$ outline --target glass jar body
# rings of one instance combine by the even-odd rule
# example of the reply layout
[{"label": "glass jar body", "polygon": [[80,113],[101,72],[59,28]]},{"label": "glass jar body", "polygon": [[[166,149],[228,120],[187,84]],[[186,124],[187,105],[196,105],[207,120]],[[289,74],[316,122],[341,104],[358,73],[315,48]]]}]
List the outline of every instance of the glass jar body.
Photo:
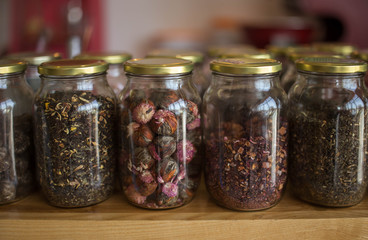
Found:
[{"label": "glass jar body", "polygon": [[113,90],[116,95],[117,97],[123,89],[126,84],[127,80],[123,67],[123,64],[110,64],[107,73],[107,81],[110,86]]},{"label": "glass jar body", "polygon": [[39,88],[41,83],[41,79],[38,73],[37,66],[35,65],[28,65],[26,72],[26,80],[29,85],[30,85],[33,90],[33,92],[37,92]]},{"label": "glass jar body", "polygon": [[32,105],[33,95],[32,90],[27,84],[24,77],[24,73],[0,75],[0,129],[1,133],[0,144],[0,204],[4,204],[16,201],[21,199],[28,195],[35,187],[34,176],[33,140],[32,131]]},{"label": "glass jar body", "polygon": [[82,76],[43,76],[41,87],[35,98],[34,104],[35,140],[38,144],[36,146],[37,170],[37,177],[43,193],[51,205],[62,207],[82,207],[98,203],[107,199],[113,192],[116,157],[115,135],[116,131],[116,100],[113,92],[106,82],[105,74]]},{"label": "glass jar body", "polygon": [[205,180],[208,191],[218,204],[231,209],[245,211],[261,210],[272,207],[280,201],[285,188],[287,177],[287,148],[288,126],[285,107],[286,95],[279,85],[278,74],[250,75],[239,76],[218,74],[214,73],[211,84],[205,95],[203,104],[205,159]]},{"label": "glass jar body", "polygon": [[201,98],[202,98],[205,92],[209,86],[210,82],[205,76],[203,71],[203,67],[202,64],[198,63],[197,62],[194,66],[193,73],[193,83],[197,90]]},{"label": "glass jar body", "polygon": [[291,188],[298,197],[306,201],[316,204],[333,207],[353,206],[362,200],[367,186],[367,165],[366,161],[367,141],[367,101],[363,87],[362,74],[328,74],[300,72],[297,81],[293,86],[289,94],[290,152],[290,178]]},{"label": "glass jar body", "polygon": [[200,114],[201,100],[196,90],[192,85],[191,74],[181,75],[156,76],[152,75],[134,75],[128,74],[128,82],[120,96],[122,102],[120,110],[121,114],[120,123],[121,141],[119,166],[120,180],[123,191],[129,202],[140,207],[152,209],[164,209],[182,206],[190,202],[194,196],[200,182],[202,160],[201,137],[201,118]]}]

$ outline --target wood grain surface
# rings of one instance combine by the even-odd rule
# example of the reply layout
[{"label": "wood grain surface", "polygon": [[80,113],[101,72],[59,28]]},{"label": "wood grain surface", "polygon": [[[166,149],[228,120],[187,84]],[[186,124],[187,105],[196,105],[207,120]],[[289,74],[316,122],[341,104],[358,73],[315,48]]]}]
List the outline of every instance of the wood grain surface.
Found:
[{"label": "wood grain surface", "polygon": [[131,205],[126,201],[120,192],[115,193],[111,198],[100,204],[90,207],[74,209],[63,209],[48,205],[40,193],[35,193],[16,203],[0,206],[0,239],[113,239],[273,239],[368,239],[368,201],[367,197],[358,205],[348,208],[325,208],[305,203],[297,199],[287,191],[284,197],[278,205],[268,210],[253,212],[242,212],[229,210],[219,206],[210,198],[202,184],[194,200],[186,206],[169,210],[151,210],[141,209]]}]

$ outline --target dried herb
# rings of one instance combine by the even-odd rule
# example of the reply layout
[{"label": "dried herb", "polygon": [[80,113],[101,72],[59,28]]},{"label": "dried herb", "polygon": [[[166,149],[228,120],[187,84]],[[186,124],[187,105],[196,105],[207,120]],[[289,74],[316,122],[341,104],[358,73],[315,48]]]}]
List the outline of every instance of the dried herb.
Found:
[{"label": "dried herb", "polygon": [[[221,205],[232,209],[243,210],[258,210],[271,207],[278,203],[285,188],[287,177],[287,122],[283,121],[276,123],[277,128],[271,128],[264,130],[266,126],[272,126],[272,120],[262,121],[261,118],[254,115],[245,121],[244,128],[241,124],[233,122],[223,122],[218,130],[209,134],[210,137],[206,140],[206,163],[205,172],[207,189],[215,200]],[[276,136],[273,135],[275,131]]]},{"label": "dried herb", "polygon": [[[137,90],[130,92],[125,100],[121,109],[121,120],[122,144],[119,164],[121,185],[128,200],[138,206],[146,208],[157,209],[177,207],[185,204],[192,199],[199,184],[201,169],[201,158],[199,153],[201,146],[201,132],[198,106],[193,102],[180,98],[176,91],[161,89],[152,89],[149,98],[140,98],[135,101]],[[146,123],[146,130],[138,136],[145,136],[143,141],[137,141],[135,134],[141,126],[142,121]],[[137,108],[144,103],[144,114],[137,114]],[[145,148],[141,146],[147,144],[151,138],[149,132],[153,133],[153,139]],[[146,94],[139,94],[139,96],[146,96]],[[184,135],[186,142],[182,141]],[[145,118],[137,118],[138,115]],[[182,127],[188,125],[186,129]],[[137,102],[140,104],[131,104]]]},{"label": "dried herb", "polygon": [[6,113],[2,113],[0,116],[0,124],[2,127],[2,136],[0,139],[0,204],[12,202],[26,196],[33,190],[35,185],[33,173],[34,171],[33,156],[32,129],[32,116],[29,114],[21,114],[23,115],[13,117]]},{"label": "dried herb", "polygon": [[44,194],[51,204],[62,207],[81,207],[97,203],[106,199],[112,194],[114,181],[115,151],[114,145],[115,125],[115,100],[109,97],[97,96],[90,92],[78,91],[70,92],[54,92],[35,99],[35,131],[36,141],[37,166],[39,182]]},{"label": "dried herb", "polygon": [[359,203],[363,197],[367,187],[366,140],[367,113],[359,99],[356,99],[356,102],[350,101],[348,106],[353,106],[357,109],[345,109],[336,107],[331,104],[324,101],[320,101],[316,102],[308,100],[302,99],[308,105],[304,110],[297,109],[295,103],[291,109],[290,114],[290,176],[292,188],[295,194],[304,200],[317,204],[335,207],[349,206]]}]

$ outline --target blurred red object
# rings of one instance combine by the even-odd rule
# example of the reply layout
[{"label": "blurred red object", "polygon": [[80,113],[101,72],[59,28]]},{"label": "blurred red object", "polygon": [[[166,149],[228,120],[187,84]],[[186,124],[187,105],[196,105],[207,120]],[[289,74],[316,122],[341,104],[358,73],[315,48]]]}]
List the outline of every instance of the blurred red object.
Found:
[{"label": "blurred red object", "polygon": [[299,17],[280,17],[276,18],[267,19],[262,22],[244,25],[242,28],[244,37],[249,43],[254,45],[259,48],[264,48],[268,45],[285,46],[304,44],[308,44],[315,40],[314,37],[315,32],[314,25],[307,20]]},{"label": "blurred red object", "polygon": [[[52,52],[60,52],[67,57],[68,47],[68,41],[71,34],[79,34],[81,39],[81,51],[98,51],[102,50],[103,44],[103,34],[102,30],[103,26],[102,5],[100,0],[12,0],[11,3],[11,31],[9,52],[22,52],[26,51],[39,52],[51,51]],[[78,2],[81,8],[80,14],[82,19],[78,33],[76,33],[75,28],[71,30],[70,23],[68,19],[70,12],[70,4]]]}]

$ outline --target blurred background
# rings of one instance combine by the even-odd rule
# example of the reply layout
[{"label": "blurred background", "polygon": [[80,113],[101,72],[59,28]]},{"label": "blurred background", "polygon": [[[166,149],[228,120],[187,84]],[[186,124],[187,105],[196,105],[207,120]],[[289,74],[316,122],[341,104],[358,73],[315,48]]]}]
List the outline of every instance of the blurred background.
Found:
[{"label": "blurred background", "polygon": [[344,42],[354,45],[359,48],[368,48],[368,0],[206,0],[187,0],[183,1],[155,0],[0,0],[0,55],[23,51],[43,52],[48,51],[59,51],[66,57],[72,57],[83,51],[128,51],[135,57],[143,57],[149,49],[161,47],[170,48],[204,50],[211,44],[235,44],[239,43],[250,44],[263,48],[269,44],[283,46],[305,44],[316,41]]}]

